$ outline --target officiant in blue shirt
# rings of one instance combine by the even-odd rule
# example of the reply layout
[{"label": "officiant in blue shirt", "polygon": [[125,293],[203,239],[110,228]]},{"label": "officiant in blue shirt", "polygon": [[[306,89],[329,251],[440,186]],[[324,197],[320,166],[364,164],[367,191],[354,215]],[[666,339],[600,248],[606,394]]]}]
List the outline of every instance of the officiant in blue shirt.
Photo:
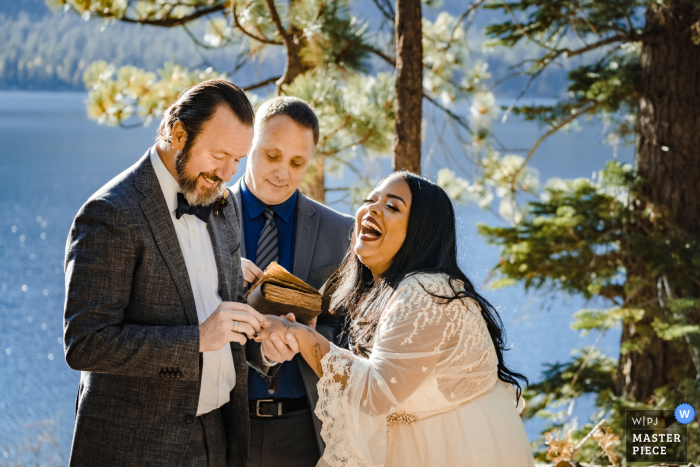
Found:
[{"label": "officiant in blue shirt", "polygon": [[[313,111],[302,99],[283,96],[266,101],[256,112],[255,133],[244,177],[234,185],[233,192],[240,207],[243,237],[241,246],[244,274],[248,282],[252,282],[251,270],[258,274],[274,261],[317,290],[340,265],[349,247],[349,236],[353,223],[352,219],[306,197],[298,189],[313,157],[319,136],[318,121]],[[320,433],[321,423],[313,412],[318,396],[316,385],[319,379],[302,358],[298,356],[291,361],[283,363],[273,379],[250,368],[248,381],[251,431],[248,461],[248,467],[314,467],[323,453],[324,446]],[[316,330],[331,340],[339,319],[326,313],[319,316],[315,325]]]},{"label": "officiant in blue shirt", "polygon": [[[295,359],[282,366],[273,381],[257,372],[249,371],[249,400],[269,399],[272,395],[276,399],[295,399],[307,396],[299,368],[299,362]],[[247,259],[262,269],[268,266],[257,262],[256,253],[260,238],[267,220],[265,213],[268,206],[258,199],[247,187],[243,181],[240,186],[240,193],[242,202],[244,239],[246,244]],[[278,243],[278,263],[288,271],[293,271],[293,262],[294,258],[297,193],[295,190],[293,195],[282,203],[269,207],[273,213],[273,220],[277,229]],[[277,387],[270,391],[271,385],[276,383]],[[279,381],[285,382],[280,386]]]}]

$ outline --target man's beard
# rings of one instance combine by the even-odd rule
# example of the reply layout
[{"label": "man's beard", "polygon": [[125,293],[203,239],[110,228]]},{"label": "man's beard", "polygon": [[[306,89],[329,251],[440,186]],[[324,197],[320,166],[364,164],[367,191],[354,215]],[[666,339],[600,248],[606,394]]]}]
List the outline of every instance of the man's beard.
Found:
[{"label": "man's beard", "polygon": [[223,182],[219,177],[212,173],[208,173],[204,174],[211,180],[219,182],[214,188],[205,188],[203,193],[197,192],[197,184],[198,180],[202,174],[192,177],[188,174],[187,167],[192,155],[188,152],[189,147],[180,152],[176,158],[176,170],[178,177],[178,183],[181,191],[190,205],[195,206],[206,206],[211,204],[218,198],[224,195],[225,190],[225,186]]}]

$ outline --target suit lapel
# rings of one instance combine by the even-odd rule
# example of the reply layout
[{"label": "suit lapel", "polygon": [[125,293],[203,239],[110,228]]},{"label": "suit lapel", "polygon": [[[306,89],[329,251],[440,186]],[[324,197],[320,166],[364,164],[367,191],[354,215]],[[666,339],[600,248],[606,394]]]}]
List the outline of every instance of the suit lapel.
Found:
[{"label": "suit lapel", "polygon": [[[231,253],[236,250],[235,226],[236,218],[235,209],[230,201],[226,207],[222,211],[222,215],[216,216],[212,214],[207,224],[207,228],[211,239],[218,272],[218,279],[220,295],[223,301],[233,301],[234,298],[231,290],[232,270]],[[232,196],[231,202],[235,202],[235,198]]]},{"label": "suit lapel", "polygon": [[237,203],[239,216],[239,228],[240,250],[240,254],[242,258],[247,258],[247,252],[246,248],[244,232],[243,223],[243,209],[241,191],[241,183],[243,183],[243,176],[234,185],[231,189],[233,193],[234,197],[234,201]]},{"label": "suit lapel", "polygon": [[[299,192],[297,201],[296,212],[295,242],[293,274],[303,280],[307,280],[316,245],[316,241],[318,232],[318,226],[320,219],[311,201]],[[232,188],[233,195],[238,206],[240,215],[240,224],[239,232],[241,257],[247,258],[243,225],[243,211],[241,191],[241,183],[243,183],[243,177]]]},{"label": "suit lapel", "polygon": [[151,162],[148,153],[140,168],[136,183],[137,188],[145,197],[140,204],[141,208],[148,223],[157,245],[172,276],[179,293],[188,321],[191,325],[198,324],[197,312],[189,277],[173,223],[164,197]]},{"label": "suit lapel", "polygon": [[296,214],[296,228],[294,258],[294,264],[292,273],[303,281],[307,280],[316,246],[320,217],[318,214],[311,201],[299,192],[298,196]]}]

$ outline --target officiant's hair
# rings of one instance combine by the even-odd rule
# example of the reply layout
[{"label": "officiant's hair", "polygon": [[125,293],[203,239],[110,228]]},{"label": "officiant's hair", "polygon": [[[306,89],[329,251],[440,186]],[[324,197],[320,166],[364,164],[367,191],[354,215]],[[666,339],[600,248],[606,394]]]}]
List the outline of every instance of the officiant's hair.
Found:
[{"label": "officiant's hair", "polygon": [[[348,337],[355,354],[368,356],[368,345],[376,330],[381,312],[391,296],[406,277],[418,273],[443,273],[449,276],[453,296],[442,296],[426,291],[435,298],[449,301],[469,297],[476,301],[479,305],[498,358],[498,378],[517,387],[518,398],[522,390],[518,379],[528,382],[525,376],[506,367],[503,355],[506,350],[506,333],[499,315],[493,305],[476,291],[472,283],[458,265],[457,257],[456,225],[454,208],[451,200],[441,187],[425,178],[406,171],[402,171],[390,175],[378,184],[391,177],[401,177],[408,183],[412,197],[405,240],[401,247],[392,259],[389,267],[376,284],[370,270],[360,260],[354,251],[355,235],[352,235],[350,248],[337,274],[340,279],[338,287],[332,297],[331,312],[335,314],[346,313],[350,322],[358,324],[350,328]],[[462,281],[464,291],[454,285],[458,281]]]},{"label": "officiant's hair", "polygon": [[257,132],[259,126],[266,121],[278,115],[285,115],[302,127],[312,130],[314,140],[314,144],[318,144],[319,136],[319,125],[318,120],[311,106],[305,101],[299,98],[288,96],[277,96],[263,103],[257,110],[255,118],[255,127]]},{"label": "officiant's hair", "polygon": [[224,79],[211,79],[200,83],[186,90],[177,101],[165,110],[164,115],[159,127],[156,141],[170,142],[172,127],[179,120],[187,133],[187,139],[185,151],[191,147],[207,121],[211,119],[219,106],[226,105],[236,116],[242,124],[251,128],[254,124],[254,110],[243,90],[234,84]]}]

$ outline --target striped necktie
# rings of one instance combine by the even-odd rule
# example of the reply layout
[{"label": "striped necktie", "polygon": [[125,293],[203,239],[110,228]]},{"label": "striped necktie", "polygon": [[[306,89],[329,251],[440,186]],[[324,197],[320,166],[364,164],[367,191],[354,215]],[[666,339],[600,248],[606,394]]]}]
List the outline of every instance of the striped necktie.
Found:
[{"label": "striped necktie", "polygon": [[268,207],[263,211],[266,221],[259,238],[256,253],[256,264],[261,270],[265,270],[270,263],[279,261],[278,236],[278,232],[277,227],[274,221],[274,213],[272,209]]}]

